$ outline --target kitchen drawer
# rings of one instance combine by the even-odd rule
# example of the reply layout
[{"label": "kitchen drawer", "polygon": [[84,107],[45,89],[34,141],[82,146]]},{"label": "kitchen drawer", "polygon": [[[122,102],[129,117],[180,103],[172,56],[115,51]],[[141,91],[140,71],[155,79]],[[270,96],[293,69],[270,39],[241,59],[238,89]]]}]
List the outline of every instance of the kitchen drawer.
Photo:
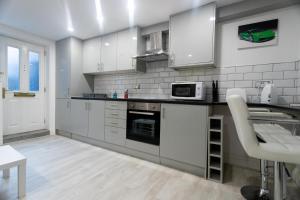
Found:
[{"label": "kitchen drawer", "polygon": [[126,129],[113,127],[107,126],[105,128],[105,141],[110,143],[123,146],[125,145],[126,137]]},{"label": "kitchen drawer", "polygon": [[108,126],[119,128],[123,128],[126,129],[126,120],[122,119],[109,118],[105,118],[105,125]]},{"label": "kitchen drawer", "polygon": [[108,118],[124,119],[126,120],[126,116],[127,114],[126,110],[118,110],[110,109],[106,109],[105,112],[105,117]]},{"label": "kitchen drawer", "polygon": [[106,109],[122,110],[127,110],[127,102],[110,101],[106,101]]}]

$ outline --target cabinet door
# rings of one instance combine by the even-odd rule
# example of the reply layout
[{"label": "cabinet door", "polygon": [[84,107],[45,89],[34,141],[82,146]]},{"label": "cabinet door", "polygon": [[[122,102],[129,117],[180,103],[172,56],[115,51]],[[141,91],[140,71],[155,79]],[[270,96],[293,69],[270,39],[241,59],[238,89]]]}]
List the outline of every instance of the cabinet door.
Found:
[{"label": "cabinet door", "polygon": [[71,103],[71,117],[70,115],[71,123],[71,132],[82,136],[87,136],[88,132],[88,124],[89,126],[88,119],[89,116],[88,111],[88,101],[80,100],[73,100],[72,98]]},{"label": "cabinet door", "polygon": [[137,38],[138,40],[137,32],[137,28],[133,28],[135,29],[130,29],[123,31],[117,33],[117,70],[131,70],[135,68],[134,64],[133,63],[133,56],[137,56]]},{"label": "cabinet door", "polygon": [[56,44],[56,98],[68,98],[69,96],[70,82],[70,68],[69,70],[70,62],[70,40],[66,39],[64,40],[58,41]]},{"label": "cabinet door", "polygon": [[70,100],[68,99],[56,99],[56,129],[63,131],[70,132],[70,105],[71,107]]},{"label": "cabinet door", "polygon": [[104,125],[105,107],[105,103],[104,101],[100,101],[96,100],[98,101],[89,101],[89,128],[88,137],[99,140],[104,140]]},{"label": "cabinet door", "polygon": [[102,67],[101,71],[105,72],[114,71],[116,70],[117,60],[117,49],[116,34],[112,34],[102,37],[101,48],[101,61]]},{"label": "cabinet door", "polygon": [[197,65],[214,64],[214,49],[215,27],[215,12],[216,8],[215,4],[209,4],[209,5],[195,9],[172,16],[171,15],[170,22],[170,67],[179,67]]},{"label": "cabinet door", "polygon": [[178,105],[172,104],[162,104],[161,124],[160,149],[160,156],[170,159],[198,166],[205,168],[206,164],[207,150],[206,152],[207,136],[208,108],[207,106]]},{"label": "cabinet door", "polygon": [[83,44],[83,73],[95,73],[100,71],[100,64],[101,46],[101,38],[92,38],[94,39],[85,40]]}]

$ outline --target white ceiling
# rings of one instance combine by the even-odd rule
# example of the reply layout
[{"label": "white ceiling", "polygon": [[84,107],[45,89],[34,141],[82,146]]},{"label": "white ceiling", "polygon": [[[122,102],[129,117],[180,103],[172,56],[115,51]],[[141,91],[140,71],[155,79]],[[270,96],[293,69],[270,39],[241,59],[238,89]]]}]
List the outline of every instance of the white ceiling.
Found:
[{"label": "white ceiling", "polygon": [[[103,26],[101,31],[96,16],[96,11],[95,0],[0,0],[0,23],[19,29],[53,40],[58,40],[72,35],[77,37],[83,39],[119,30],[129,27],[129,16],[127,6],[128,0],[101,0],[101,4],[103,13]],[[214,1],[215,0],[133,0],[135,5],[134,20],[134,25],[138,25],[142,27],[147,26],[161,22],[167,21],[170,15],[185,10]],[[218,7],[231,4],[243,0],[216,0]],[[68,21],[72,21],[74,32],[68,31]],[[67,19],[69,9],[70,20]]]}]

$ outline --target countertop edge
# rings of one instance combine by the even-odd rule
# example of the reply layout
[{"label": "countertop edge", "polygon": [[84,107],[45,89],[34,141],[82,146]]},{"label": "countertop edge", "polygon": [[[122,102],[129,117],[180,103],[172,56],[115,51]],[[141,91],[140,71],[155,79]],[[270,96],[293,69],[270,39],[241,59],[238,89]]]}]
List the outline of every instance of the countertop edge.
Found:
[{"label": "countertop edge", "polygon": [[[112,98],[99,98],[79,97],[71,97],[71,99],[80,100],[94,100],[113,101],[119,101],[136,102],[140,102],[159,103],[178,104],[193,105],[210,105],[214,106],[221,105],[226,105],[227,107],[227,102],[213,102],[209,101],[191,100],[186,100],[166,99],[142,99],[134,98],[124,99],[120,98],[116,99]],[[278,109],[282,109],[296,111],[300,111],[299,109],[285,106],[275,105],[268,104],[252,103],[248,103],[246,104],[250,107],[261,107]]]}]

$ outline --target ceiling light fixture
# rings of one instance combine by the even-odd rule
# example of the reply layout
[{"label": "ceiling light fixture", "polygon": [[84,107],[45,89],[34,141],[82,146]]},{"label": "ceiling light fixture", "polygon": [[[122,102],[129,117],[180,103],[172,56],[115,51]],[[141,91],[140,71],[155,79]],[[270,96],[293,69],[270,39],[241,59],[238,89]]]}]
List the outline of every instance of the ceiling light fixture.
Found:
[{"label": "ceiling light fixture", "polygon": [[66,14],[67,22],[67,30],[70,32],[74,32],[74,29],[72,20],[70,10],[68,6],[66,1],[63,1],[64,6]]},{"label": "ceiling light fixture", "polygon": [[134,0],[128,0],[127,5],[127,7],[129,15],[129,22],[130,26],[134,26],[134,17],[135,7]]},{"label": "ceiling light fixture", "polygon": [[102,0],[95,0],[96,11],[98,23],[99,23],[100,29],[104,28],[103,27],[103,21],[104,19],[102,10],[101,1]]}]

